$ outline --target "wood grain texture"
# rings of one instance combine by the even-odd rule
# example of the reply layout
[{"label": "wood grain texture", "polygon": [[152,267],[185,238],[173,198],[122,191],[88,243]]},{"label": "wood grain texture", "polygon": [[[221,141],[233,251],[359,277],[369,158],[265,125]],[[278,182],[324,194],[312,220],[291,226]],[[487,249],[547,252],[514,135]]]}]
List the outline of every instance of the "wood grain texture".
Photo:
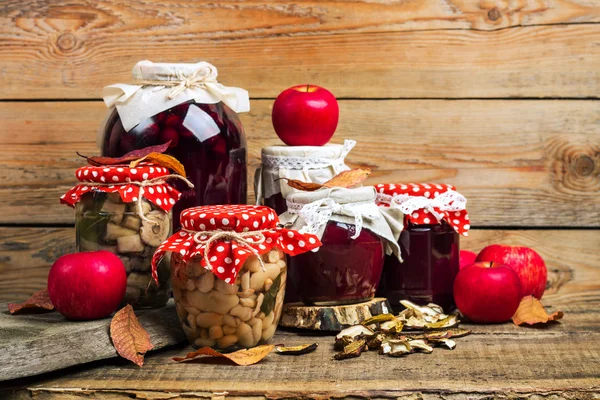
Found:
[{"label": "wood grain texture", "polygon": [[252,367],[242,368],[223,363],[206,362],[179,364],[171,361],[171,357],[185,354],[190,348],[172,350],[148,356],[143,369],[121,362],[92,368],[72,370],[67,374],[57,374],[33,381],[21,381],[9,386],[3,393],[6,399],[80,399],[84,398],[107,399],[123,397],[147,398],[278,399],[288,398],[321,399],[333,398],[421,399],[442,400],[540,398],[586,400],[597,399],[600,394],[600,382],[597,366],[600,361],[600,337],[598,320],[590,321],[588,315],[600,302],[589,303],[586,309],[569,309],[563,322],[541,329],[529,329],[507,324],[482,326],[463,324],[475,333],[456,340],[458,346],[452,351],[437,348],[432,354],[416,354],[401,358],[391,358],[369,351],[357,359],[333,361],[333,336],[299,335],[294,332],[279,331],[273,340],[290,346],[315,342],[320,345],[315,352],[296,357],[272,354]]},{"label": "wood grain texture", "polygon": [[186,0],[164,3],[146,0],[127,5],[117,1],[27,1],[6,0],[0,12],[3,31],[0,37],[1,98],[15,99],[46,98],[99,98],[103,85],[130,82],[132,65],[143,59],[178,62],[211,61],[218,67],[223,84],[245,87],[255,97],[274,97],[284,88],[307,81],[327,87],[340,97],[381,98],[426,97],[596,97],[599,89],[599,75],[600,5],[592,0],[555,0],[475,1],[471,0],[377,1],[302,1],[291,4],[282,2],[238,1],[213,2]]},{"label": "wood grain texture", "polygon": [[[0,381],[26,377],[104,359],[119,357],[111,342],[109,330],[111,317],[90,321],[68,321],[57,312],[15,316],[3,311],[0,316]],[[174,304],[172,303],[163,308],[148,310],[137,310],[136,314],[142,326],[148,331],[154,351],[188,341],[180,327]],[[6,304],[1,304],[2,309],[6,310]]]},{"label": "wood grain texture", "polygon": [[[552,101],[514,100],[397,100],[393,101],[363,100],[340,101],[340,124],[333,141],[340,143],[345,138],[355,138],[359,143],[347,159],[349,165],[367,167],[374,170],[367,183],[433,181],[454,184],[469,200],[468,207],[474,226],[600,226],[600,199],[597,195],[600,188],[600,102],[571,100]],[[0,162],[3,173],[0,177],[0,223],[73,223],[73,210],[59,203],[58,198],[75,183],[74,172],[84,161],[74,153],[95,154],[95,134],[107,111],[101,102],[6,102],[0,109],[0,141],[3,145]],[[255,100],[250,113],[241,115],[248,139],[249,153],[249,185],[251,189],[254,169],[259,165],[261,147],[281,143],[272,130],[270,115],[271,100]]]},{"label": "wood grain texture", "polygon": [[[480,230],[474,229],[468,238],[464,238],[461,243],[462,248],[478,251],[488,244],[497,243],[528,246],[539,252],[546,262],[548,269],[548,287],[543,301],[563,307],[590,301],[600,302],[600,254],[597,250],[600,246],[600,230]],[[12,302],[25,300],[34,292],[45,286],[50,265],[58,256],[74,251],[74,228],[27,228],[5,227],[0,230],[0,302]]]}]

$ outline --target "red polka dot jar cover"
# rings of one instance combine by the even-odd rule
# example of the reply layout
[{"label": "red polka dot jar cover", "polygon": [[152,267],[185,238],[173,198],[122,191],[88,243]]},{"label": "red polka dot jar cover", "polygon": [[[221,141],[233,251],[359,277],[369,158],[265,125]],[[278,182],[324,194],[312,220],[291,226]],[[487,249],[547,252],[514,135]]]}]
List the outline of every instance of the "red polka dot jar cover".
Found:
[{"label": "red polka dot jar cover", "polygon": [[77,169],[76,176],[81,183],[60,197],[60,202],[74,207],[84,194],[93,191],[100,191],[108,193],[118,192],[124,202],[136,202],[142,196],[166,212],[170,211],[173,206],[181,197],[181,193],[166,183],[166,179],[175,177],[183,179],[177,175],[172,175],[169,169],[150,162],[143,162],[134,168],[131,168],[127,165],[87,166]]},{"label": "red polka dot jar cover", "polygon": [[455,231],[464,236],[468,236],[468,232],[470,228],[469,216],[466,209],[466,198],[455,190],[454,186],[446,184],[426,183],[417,184],[413,183],[397,183],[395,184],[380,184],[375,186],[378,193],[376,201],[379,206],[390,207],[398,207],[405,216],[405,228],[408,222],[415,225],[437,224],[444,221],[453,227]]},{"label": "red polka dot jar cover", "polygon": [[277,247],[292,257],[320,247],[321,243],[317,236],[288,229],[278,227],[279,219],[275,211],[269,207],[246,205],[217,205],[190,208],[183,211],[180,217],[182,230],[169,238],[157,249],[152,261],[152,272],[156,281],[156,267],[166,252],[178,252],[182,257],[183,265],[195,256],[202,256],[201,265],[226,283],[234,284],[238,273],[249,256],[260,256]]}]

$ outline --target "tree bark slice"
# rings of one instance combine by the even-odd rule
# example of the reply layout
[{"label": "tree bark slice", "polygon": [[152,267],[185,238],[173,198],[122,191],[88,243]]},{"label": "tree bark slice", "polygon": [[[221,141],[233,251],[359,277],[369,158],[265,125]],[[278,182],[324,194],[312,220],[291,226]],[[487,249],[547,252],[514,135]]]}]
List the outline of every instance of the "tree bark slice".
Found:
[{"label": "tree bark slice", "polygon": [[340,331],[347,327],[358,324],[364,320],[373,316],[391,312],[391,308],[386,298],[375,298],[369,301],[357,304],[334,306],[306,306],[301,303],[291,303],[284,305],[281,320],[279,325],[285,327],[326,331]]}]

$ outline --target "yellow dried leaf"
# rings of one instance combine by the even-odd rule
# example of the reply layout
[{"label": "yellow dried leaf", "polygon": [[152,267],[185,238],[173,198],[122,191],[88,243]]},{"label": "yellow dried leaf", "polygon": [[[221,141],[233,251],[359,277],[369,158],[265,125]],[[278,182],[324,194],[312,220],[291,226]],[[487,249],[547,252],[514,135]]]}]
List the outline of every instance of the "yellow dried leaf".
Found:
[{"label": "yellow dried leaf", "polygon": [[115,348],[120,356],[129,360],[142,367],[144,360],[144,354],[153,348],[148,332],[141,326],[136,316],[132,307],[128,304],[116,313],[111,320],[110,329],[110,334]]},{"label": "yellow dried leaf", "polygon": [[516,325],[528,324],[531,325],[550,322],[551,321],[556,321],[563,318],[563,311],[557,311],[550,315],[549,316],[540,300],[530,295],[523,298],[515,314],[512,319]]},{"label": "yellow dried leaf", "polygon": [[172,359],[178,362],[182,362],[196,359],[202,356],[225,358],[231,361],[237,365],[244,366],[255,364],[265,358],[273,349],[275,345],[263,345],[252,348],[239,350],[231,353],[223,354],[209,347],[204,347],[189,353],[184,357],[173,357]]},{"label": "yellow dried leaf", "polygon": [[140,164],[143,161],[152,162],[160,165],[171,170],[171,171],[185,177],[186,175],[184,167],[177,159],[169,155],[153,152],[143,157],[133,161],[129,164],[130,168],[133,168]]},{"label": "yellow dried leaf", "polygon": [[33,294],[29,299],[24,302],[20,303],[8,303],[8,309],[11,314],[15,314],[27,312],[52,311],[54,307],[50,300],[48,289],[42,289]]},{"label": "yellow dried leaf", "polygon": [[305,191],[315,191],[321,189],[323,186],[323,184],[314,183],[308,182],[304,182],[299,180],[282,178],[282,179],[286,179],[287,184],[291,187],[298,190]]},{"label": "yellow dried leaf", "polygon": [[365,169],[357,168],[342,172],[323,184],[323,186],[330,188],[336,187],[347,188],[351,188],[363,182],[368,176],[372,171],[369,169]]}]

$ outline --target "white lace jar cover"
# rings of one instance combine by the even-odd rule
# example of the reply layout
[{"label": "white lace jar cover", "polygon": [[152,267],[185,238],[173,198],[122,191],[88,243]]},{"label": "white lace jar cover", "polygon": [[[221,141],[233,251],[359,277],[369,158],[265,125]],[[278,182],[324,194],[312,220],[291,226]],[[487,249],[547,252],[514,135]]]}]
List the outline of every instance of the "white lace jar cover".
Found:
[{"label": "white lace jar cover", "polygon": [[340,188],[322,189],[311,192],[298,192],[290,194],[287,199],[288,211],[280,216],[280,221],[287,227],[301,232],[315,234],[320,240],[329,221],[355,225],[354,238],[358,237],[362,229],[367,229],[385,240],[385,254],[394,254],[402,261],[397,241],[403,228],[403,219],[399,209],[378,207],[375,202],[376,193],[373,187],[362,187],[351,189]]},{"label": "white lace jar cover", "polygon": [[[113,108],[117,109],[120,118],[124,129],[128,131],[143,121],[159,113],[191,100],[197,103],[212,104],[222,102],[237,113],[249,111],[249,96],[247,91],[241,88],[224,86],[217,81],[218,72],[215,66],[207,62],[189,63],[154,63],[146,60],[136,63],[132,70],[133,84],[117,84],[106,86],[103,90],[103,99],[109,110],[107,118],[111,115]],[[104,138],[104,128],[98,132],[97,143],[100,148]],[[204,119],[213,121],[207,113]],[[204,112],[198,109],[199,114]]]},{"label": "white lace jar cover", "polygon": [[395,184],[379,184],[375,186],[377,193],[377,204],[385,208],[394,208],[404,213],[405,224],[423,225],[438,224],[444,221],[451,226],[458,233],[466,237],[470,228],[470,221],[466,206],[467,200],[463,195],[456,191],[455,187],[449,184],[427,183],[397,183]]},{"label": "white lace jar cover", "polygon": [[343,171],[350,169],[345,163],[345,158],[356,144],[355,140],[345,140],[344,145],[332,144],[321,146],[269,146],[262,149],[262,164],[256,171],[254,184],[257,204],[262,204],[263,200],[280,193],[286,199],[292,193],[298,191],[288,186],[283,178],[300,180],[304,182],[324,183]]}]

